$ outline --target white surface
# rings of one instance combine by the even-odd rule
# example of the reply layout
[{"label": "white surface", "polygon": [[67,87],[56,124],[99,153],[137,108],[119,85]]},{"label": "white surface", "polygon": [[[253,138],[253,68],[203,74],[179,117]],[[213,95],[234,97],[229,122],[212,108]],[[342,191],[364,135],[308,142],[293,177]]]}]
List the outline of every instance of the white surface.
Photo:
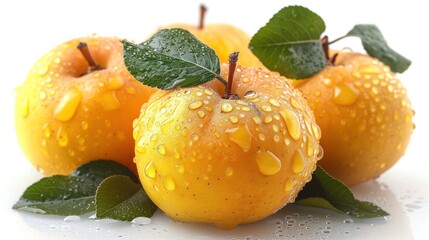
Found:
[{"label": "white surface", "polygon": [[[0,179],[0,234],[11,239],[133,239],[148,237],[166,239],[262,239],[284,238],[295,239],[427,239],[429,235],[429,188],[429,161],[427,151],[429,131],[427,68],[429,54],[425,32],[429,18],[422,2],[415,0],[389,2],[381,1],[266,1],[255,3],[248,1],[132,1],[63,1],[39,1],[1,1],[0,6],[0,67],[1,71],[0,100],[0,144],[2,156]],[[287,4],[300,4],[308,7],[323,17],[327,26],[327,32],[333,39],[346,33],[356,23],[374,23],[378,25],[393,48],[414,61],[411,68],[399,77],[407,88],[416,114],[414,121],[416,128],[407,152],[401,161],[377,180],[352,188],[358,198],[378,203],[393,215],[388,220],[378,219],[369,221],[355,220],[351,224],[348,217],[317,209],[293,206],[287,207],[268,219],[227,231],[206,225],[175,223],[158,211],[150,224],[140,226],[129,223],[111,222],[99,222],[82,217],[80,221],[64,222],[62,217],[42,216],[14,211],[11,207],[28,185],[41,178],[25,159],[17,145],[13,123],[14,88],[22,82],[34,62],[53,47],[70,39],[95,33],[102,36],[116,36],[141,41],[159,26],[177,22],[195,23],[198,17],[198,5],[202,2],[209,7],[207,23],[229,22],[252,34],[267,22],[271,15]],[[350,39],[333,47],[349,46],[356,50],[361,49],[358,39]]]}]

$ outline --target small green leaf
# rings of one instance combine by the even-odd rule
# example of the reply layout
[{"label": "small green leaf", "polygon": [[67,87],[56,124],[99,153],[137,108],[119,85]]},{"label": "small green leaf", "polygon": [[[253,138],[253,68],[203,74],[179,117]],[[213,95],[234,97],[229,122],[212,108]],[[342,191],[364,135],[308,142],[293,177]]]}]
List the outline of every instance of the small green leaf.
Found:
[{"label": "small green leaf", "polygon": [[319,166],[318,166],[314,173],[311,181],[307,183],[303,190],[299,192],[296,203],[306,205],[318,207],[322,207],[330,209],[334,208],[339,211],[358,218],[370,218],[387,216],[389,214],[379,207],[371,203],[357,200],[349,188],[341,182],[331,176]]},{"label": "small green leaf", "polygon": [[218,57],[213,50],[201,42],[185,29],[173,29],[161,30],[144,43],[137,45],[126,41],[122,41],[124,48],[124,56],[125,64],[129,72],[138,80],[146,85],[163,89],[172,89],[178,87],[186,87],[193,86],[207,82],[213,79],[220,74],[220,65]]},{"label": "small green leaf", "polygon": [[351,31],[347,33],[347,36],[354,36],[360,38],[365,49],[369,55],[379,59],[391,68],[392,71],[401,73],[408,69],[412,62],[389,47],[381,32],[376,25],[366,25],[362,24],[360,25],[356,25]]},{"label": "small green leaf", "polygon": [[130,221],[137,217],[143,216],[146,217],[151,217],[155,212],[157,208],[155,204],[150,199],[143,189],[141,185],[134,182],[129,177],[116,175],[107,178],[98,186],[96,197],[96,214],[97,218],[109,218],[122,221]]},{"label": "small green leaf", "polygon": [[61,215],[65,216],[72,215],[80,215],[95,210],[95,196],[97,188],[101,181],[112,175],[125,175],[131,177],[134,181],[138,182],[137,178],[132,172],[122,165],[116,162],[108,160],[97,160],[84,164],[79,167],[69,176],[64,176],[56,175],[44,178],[33,184],[25,190],[23,194],[18,201],[13,205],[13,209],[29,211],[35,213],[44,214]]},{"label": "small green leaf", "polygon": [[282,9],[272,17],[266,25],[260,29],[252,38],[249,45],[250,49],[268,69],[275,71],[289,78],[298,79],[309,77],[319,72],[327,65],[327,61],[322,46],[320,39],[321,35],[325,30],[325,25],[323,20],[318,15],[306,8],[301,6],[290,6]]}]

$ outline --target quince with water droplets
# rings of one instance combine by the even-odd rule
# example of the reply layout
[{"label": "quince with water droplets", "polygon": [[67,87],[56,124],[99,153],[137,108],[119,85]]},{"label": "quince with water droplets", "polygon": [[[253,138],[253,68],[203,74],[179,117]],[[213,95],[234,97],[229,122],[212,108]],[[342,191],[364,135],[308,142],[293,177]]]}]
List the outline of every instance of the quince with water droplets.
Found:
[{"label": "quince with water droplets", "polygon": [[[157,92],[142,108],[140,117],[134,121],[135,158],[140,178],[146,192],[156,205],[169,216],[177,221],[213,223],[221,228],[231,228],[239,224],[253,222],[267,217],[294,200],[300,190],[310,179],[322,152],[319,146],[320,130],[308,105],[301,92],[290,87],[280,75],[260,68],[237,67],[231,91],[237,95],[237,99],[223,99],[222,93],[215,90],[221,84],[214,80],[202,86]],[[221,76],[227,76],[227,65],[222,65]]]},{"label": "quince with water droplets", "polygon": [[[26,80],[17,91],[15,113],[15,121],[17,136],[21,147],[28,160],[42,173],[46,175],[59,174],[69,174],[78,166],[89,161],[99,159],[109,159],[117,161],[135,170],[135,166],[132,161],[134,156],[134,142],[132,138],[132,122],[138,115],[141,106],[155,90],[141,84],[127,71],[123,60],[122,45],[117,38],[87,37],[69,41],[58,46],[37,61],[29,73]],[[77,47],[80,42],[86,42],[90,54],[93,58],[92,69],[88,70],[89,64]],[[99,64],[100,69],[97,70],[95,64]]]},{"label": "quince with water droplets", "polygon": [[226,24],[204,24],[204,15],[206,10],[205,6],[201,6],[201,18],[198,26],[190,24],[173,24],[160,28],[163,29],[180,28],[188,31],[201,41],[207,45],[215,51],[221,63],[227,63],[230,52],[240,52],[240,64],[246,66],[263,67],[262,63],[258,59],[247,47],[250,41],[250,36],[242,30],[232,25]]},{"label": "quince with water droplets", "polygon": [[404,154],[414,127],[412,120],[414,113],[412,109],[405,89],[390,68],[377,59],[357,53],[343,52],[338,52],[334,66],[327,66],[321,72],[310,78],[291,82],[302,90],[315,114],[316,120],[323,133],[321,144],[324,150],[324,156],[319,163],[329,173],[349,185],[357,184],[377,177],[395,164]]}]

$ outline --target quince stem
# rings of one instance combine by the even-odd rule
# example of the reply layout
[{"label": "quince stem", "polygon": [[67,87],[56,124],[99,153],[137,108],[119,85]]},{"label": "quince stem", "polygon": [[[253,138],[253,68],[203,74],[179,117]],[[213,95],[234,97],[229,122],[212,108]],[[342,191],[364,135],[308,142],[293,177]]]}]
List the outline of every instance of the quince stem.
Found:
[{"label": "quince stem", "polygon": [[234,52],[229,55],[229,60],[228,79],[227,84],[225,89],[224,98],[226,99],[237,98],[237,95],[231,93],[232,89],[232,87],[233,79],[237,63],[239,54],[238,52]]},{"label": "quince stem", "polygon": [[205,7],[202,3],[200,6],[200,17],[199,22],[198,29],[202,30],[204,27],[204,22],[205,14],[207,10],[206,5]]},{"label": "quince stem", "polygon": [[338,55],[338,53],[336,53],[331,57],[330,58],[329,49],[329,45],[346,37],[346,36],[341,37],[330,42],[329,41],[328,36],[325,36],[321,38],[322,46],[325,56],[328,61],[328,64],[332,66],[335,65],[335,61]]},{"label": "quince stem", "polygon": [[80,51],[89,65],[87,72],[83,74],[83,75],[99,70],[103,69],[102,68],[99,64],[96,63],[89,50],[88,46],[86,42],[80,42],[77,47]]}]

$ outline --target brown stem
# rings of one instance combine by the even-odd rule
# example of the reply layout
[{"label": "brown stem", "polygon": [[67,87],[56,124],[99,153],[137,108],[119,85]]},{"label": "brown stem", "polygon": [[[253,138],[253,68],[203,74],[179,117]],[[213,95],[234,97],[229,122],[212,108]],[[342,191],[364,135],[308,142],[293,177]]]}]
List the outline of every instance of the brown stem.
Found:
[{"label": "brown stem", "polygon": [[207,10],[207,9],[202,3],[200,6],[200,14],[199,25],[198,27],[200,30],[204,28],[204,22],[205,14]]},{"label": "brown stem", "polygon": [[96,63],[89,50],[87,43],[83,42],[80,42],[77,47],[80,51],[89,65],[89,67],[86,74],[90,73],[94,71],[100,70],[103,68],[98,64]]},{"label": "brown stem", "polygon": [[330,57],[329,56],[329,43],[328,36],[325,35],[321,40],[322,44],[322,46],[325,56],[325,57],[329,62]]},{"label": "brown stem", "polygon": [[228,80],[227,85],[225,89],[224,98],[227,99],[231,98],[234,94],[231,93],[233,81],[233,79],[237,63],[239,54],[238,52],[234,52],[229,55],[229,63],[228,76]]}]

